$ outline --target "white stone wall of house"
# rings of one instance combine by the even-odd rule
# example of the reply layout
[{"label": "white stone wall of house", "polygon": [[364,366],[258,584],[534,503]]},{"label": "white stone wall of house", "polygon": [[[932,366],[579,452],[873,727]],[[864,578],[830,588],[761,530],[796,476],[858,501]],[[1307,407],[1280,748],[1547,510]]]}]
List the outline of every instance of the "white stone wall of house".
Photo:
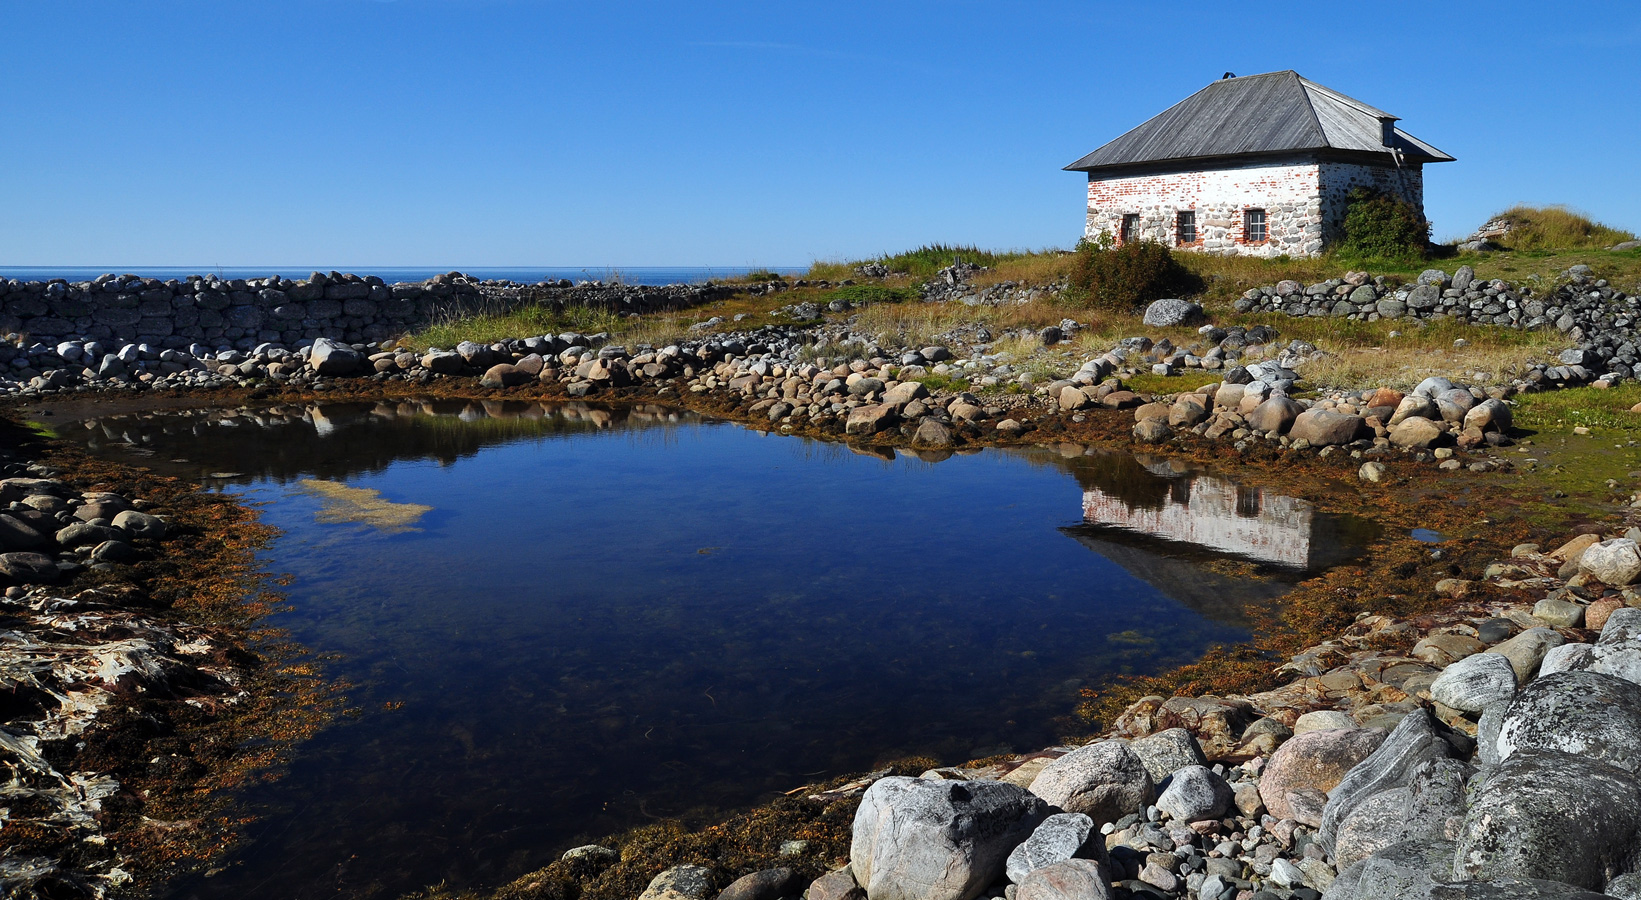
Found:
[{"label": "white stone wall of house", "polygon": [[[1320,165],[1311,161],[1272,165],[1254,165],[1114,178],[1090,177],[1085,235],[1091,239],[1106,230],[1120,240],[1124,216],[1139,215],[1136,239],[1152,239],[1174,248],[1225,255],[1313,257],[1322,251],[1324,211]],[[1249,209],[1264,210],[1267,233],[1265,241],[1252,241],[1245,232],[1246,214]],[[1177,230],[1179,212],[1193,211],[1197,240],[1184,243]]]},{"label": "white stone wall of house", "polygon": [[1335,162],[1322,162],[1320,168],[1323,230],[1324,240],[1331,243],[1343,237],[1343,225],[1349,193],[1357,187],[1363,187],[1400,197],[1410,203],[1423,218],[1424,214],[1422,198],[1422,165],[1382,166]]}]

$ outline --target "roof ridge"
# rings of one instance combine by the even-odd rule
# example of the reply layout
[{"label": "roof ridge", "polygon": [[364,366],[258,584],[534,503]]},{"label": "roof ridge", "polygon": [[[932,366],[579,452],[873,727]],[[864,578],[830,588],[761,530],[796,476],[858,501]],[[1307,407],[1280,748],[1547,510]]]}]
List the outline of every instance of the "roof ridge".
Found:
[{"label": "roof ridge", "polygon": [[1309,111],[1311,120],[1324,146],[1332,146],[1331,138],[1326,127],[1317,112],[1309,92],[1305,88],[1306,80],[1294,70],[1286,70],[1294,75],[1297,82],[1298,91],[1305,104],[1305,108]]},{"label": "roof ridge", "polygon": [[1311,89],[1330,97],[1365,114],[1378,118],[1389,118],[1395,121],[1401,121],[1399,117],[1390,114],[1331,88],[1298,76],[1301,83],[1307,94],[1307,100]]}]

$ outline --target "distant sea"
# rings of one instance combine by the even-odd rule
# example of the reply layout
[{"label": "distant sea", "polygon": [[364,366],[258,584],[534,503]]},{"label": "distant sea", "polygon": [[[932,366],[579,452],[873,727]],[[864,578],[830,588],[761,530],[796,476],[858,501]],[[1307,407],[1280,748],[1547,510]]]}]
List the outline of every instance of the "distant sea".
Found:
[{"label": "distant sea", "polygon": [[753,271],[768,269],[784,275],[798,274],[807,270],[807,266],[743,267],[613,267],[607,266],[532,268],[284,267],[0,267],[0,278],[27,281],[62,279],[70,281],[87,281],[109,272],[161,279],[182,279],[189,275],[213,274],[224,280],[268,277],[274,275],[292,279],[304,279],[315,271],[338,271],[362,276],[375,275],[389,283],[422,281],[441,273],[457,271],[483,279],[507,280],[524,283],[563,279],[575,282],[589,280],[650,285],[680,283],[695,283],[739,277]]}]

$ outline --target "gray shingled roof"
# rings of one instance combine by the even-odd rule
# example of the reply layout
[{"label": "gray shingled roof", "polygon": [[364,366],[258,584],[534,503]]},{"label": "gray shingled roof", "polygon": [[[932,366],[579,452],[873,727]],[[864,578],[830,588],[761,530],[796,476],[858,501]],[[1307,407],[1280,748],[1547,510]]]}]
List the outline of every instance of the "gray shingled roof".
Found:
[{"label": "gray shingled roof", "polygon": [[[1219,80],[1068,166],[1065,170],[1086,171],[1177,161],[1313,150],[1338,150],[1390,155],[1383,143],[1383,121],[1397,121],[1394,116],[1287,71]],[[1418,163],[1452,161],[1452,157],[1396,128],[1392,139],[1404,162]]]}]

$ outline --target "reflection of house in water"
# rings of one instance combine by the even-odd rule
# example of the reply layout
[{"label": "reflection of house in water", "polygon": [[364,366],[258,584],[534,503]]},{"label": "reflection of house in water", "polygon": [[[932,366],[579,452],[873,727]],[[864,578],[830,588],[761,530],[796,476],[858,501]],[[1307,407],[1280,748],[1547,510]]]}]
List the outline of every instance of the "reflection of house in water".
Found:
[{"label": "reflection of house in water", "polygon": [[[1294,579],[1352,559],[1377,533],[1377,526],[1365,520],[1322,513],[1306,501],[1191,472],[1183,461],[1090,452],[1070,459],[1040,456],[1068,469],[1083,488],[1083,524],[1061,528],[1062,532],[1170,598],[1214,621],[1248,627],[1288,589]],[[1215,564],[1228,561],[1251,565],[1240,571]]]},{"label": "reflection of house in water", "polygon": [[1160,505],[1135,505],[1095,487],[1084,490],[1083,519],[1089,524],[1114,526],[1289,568],[1311,569],[1316,517],[1314,506],[1300,499],[1268,493],[1212,477],[1171,478],[1166,496]]}]

